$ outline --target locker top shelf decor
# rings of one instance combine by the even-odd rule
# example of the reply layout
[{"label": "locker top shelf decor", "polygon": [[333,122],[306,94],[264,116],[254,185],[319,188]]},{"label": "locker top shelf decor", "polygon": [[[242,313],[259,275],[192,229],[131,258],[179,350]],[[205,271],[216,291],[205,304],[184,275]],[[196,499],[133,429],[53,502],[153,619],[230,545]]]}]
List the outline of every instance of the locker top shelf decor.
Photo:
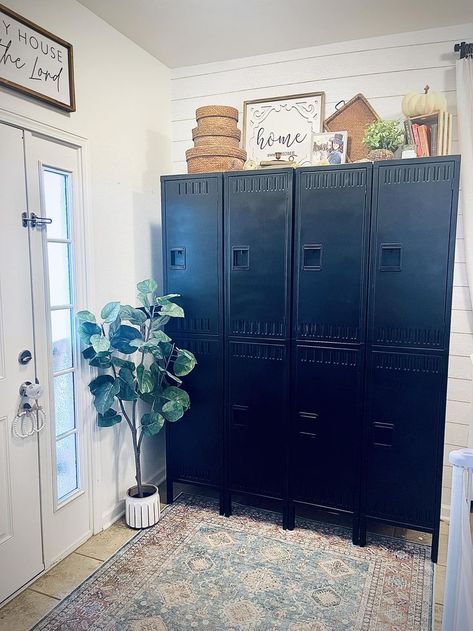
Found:
[{"label": "locker top shelf decor", "polygon": [[291,168],[270,168],[235,171],[186,174],[170,174],[161,176],[161,181],[165,181],[177,179],[188,179],[219,178],[223,176],[230,177],[245,175],[256,175],[273,174],[285,172],[290,172],[301,173],[307,171],[324,171],[361,169],[365,169],[370,166],[377,168],[388,166],[402,166],[417,165],[448,162],[454,162],[460,164],[461,156],[457,154],[451,154],[453,155],[391,160],[386,160],[373,162],[369,161],[336,165],[310,166]]}]

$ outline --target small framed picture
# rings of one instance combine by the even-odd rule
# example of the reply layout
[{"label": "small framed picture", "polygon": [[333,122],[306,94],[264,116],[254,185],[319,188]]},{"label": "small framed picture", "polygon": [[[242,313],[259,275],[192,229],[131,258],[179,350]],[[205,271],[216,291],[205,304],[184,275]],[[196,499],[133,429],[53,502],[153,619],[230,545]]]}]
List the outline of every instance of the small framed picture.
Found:
[{"label": "small framed picture", "polygon": [[321,166],[326,165],[346,164],[347,141],[348,134],[346,130],[341,132],[312,133],[312,165]]}]

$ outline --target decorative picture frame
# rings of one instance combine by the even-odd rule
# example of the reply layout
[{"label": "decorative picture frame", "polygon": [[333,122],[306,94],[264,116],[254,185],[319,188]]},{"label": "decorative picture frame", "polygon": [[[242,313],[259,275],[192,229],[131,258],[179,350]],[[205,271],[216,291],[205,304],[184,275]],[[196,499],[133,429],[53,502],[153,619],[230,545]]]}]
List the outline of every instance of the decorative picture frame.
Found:
[{"label": "decorative picture frame", "polygon": [[345,164],[347,160],[348,131],[338,131],[336,132],[324,132],[312,134],[312,163],[315,166]]},{"label": "decorative picture frame", "polygon": [[325,99],[325,92],[317,92],[279,97],[244,101],[243,136],[243,148],[247,151],[248,160],[259,164],[263,162],[277,160],[294,162],[301,166],[311,165],[312,139],[312,132],[322,132],[323,126]]},{"label": "decorative picture frame", "polygon": [[71,44],[4,6],[0,3],[0,86],[5,86],[71,113],[76,110],[73,65],[73,48]]}]

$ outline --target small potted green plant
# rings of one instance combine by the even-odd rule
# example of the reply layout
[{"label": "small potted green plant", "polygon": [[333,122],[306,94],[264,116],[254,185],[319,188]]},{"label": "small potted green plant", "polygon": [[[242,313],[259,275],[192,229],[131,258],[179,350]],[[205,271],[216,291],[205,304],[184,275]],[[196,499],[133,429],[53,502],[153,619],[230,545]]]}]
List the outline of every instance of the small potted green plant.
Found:
[{"label": "small potted green plant", "polygon": [[144,484],[142,479],[141,456],[142,441],[146,437],[158,434],[166,422],[177,422],[190,407],[190,397],[182,387],[182,378],[190,373],[196,364],[196,359],[190,351],[179,348],[163,330],[170,318],[184,318],[184,310],[173,301],[179,294],[157,295],[157,283],[153,280],[145,280],[137,284],[138,298],[142,307],[138,309],[119,302],[110,302],[102,308],[100,323],[90,311],[77,312],[80,338],[86,347],[83,351],[83,355],[90,365],[101,371],[88,385],[93,397],[100,427],[110,427],[124,420],[129,427],[134,454],[136,485],[128,489],[126,497],[126,520],[128,525],[134,528],[142,528],[154,525],[160,518],[160,504],[158,487],[151,484]]},{"label": "small potted green plant", "polygon": [[393,159],[394,153],[404,141],[404,132],[400,129],[398,121],[394,120],[380,120],[373,123],[367,127],[364,137],[363,142],[370,151],[367,156],[369,160],[376,161]]}]

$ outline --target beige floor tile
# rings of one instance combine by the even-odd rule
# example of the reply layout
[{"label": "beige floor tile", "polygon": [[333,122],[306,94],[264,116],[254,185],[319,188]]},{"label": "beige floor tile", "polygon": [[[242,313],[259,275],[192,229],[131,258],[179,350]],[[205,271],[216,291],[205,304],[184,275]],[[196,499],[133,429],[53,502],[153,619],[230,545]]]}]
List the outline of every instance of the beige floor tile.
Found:
[{"label": "beige floor tile", "polygon": [[398,538],[405,539],[413,542],[425,544],[430,545],[432,540],[432,536],[430,534],[408,529],[395,527],[394,532],[394,536]]},{"label": "beige floor tile", "polygon": [[442,623],[443,609],[443,605],[440,605],[436,604],[435,607],[434,611],[433,626],[434,631],[441,631]]},{"label": "beige floor tile", "polygon": [[437,564],[435,567],[435,584],[434,588],[435,600],[435,604],[439,604],[443,605],[444,601],[444,589],[445,583],[446,567]]},{"label": "beige floor tile", "polygon": [[0,631],[26,631],[32,628],[37,622],[57,605],[59,601],[57,599],[27,589],[2,608],[0,610]]},{"label": "beige floor tile", "polygon": [[447,561],[448,539],[448,534],[441,534],[439,540],[439,545],[438,564],[444,566],[446,565]]},{"label": "beige floor tile", "polygon": [[61,599],[66,596],[78,586],[96,569],[102,564],[102,562],[76,553],[73,553],[59,563],[36,581],[31,587],[32,590]]},{"label": "beige floor tile", "polygon": [[85,543],[76,550],[76,553],[90,557],[102,561],[108,560],[112,555],[138,533],[138,532],[127,527],[124,521],[119,520],[107,529],[97,535],[93,536]]}]

